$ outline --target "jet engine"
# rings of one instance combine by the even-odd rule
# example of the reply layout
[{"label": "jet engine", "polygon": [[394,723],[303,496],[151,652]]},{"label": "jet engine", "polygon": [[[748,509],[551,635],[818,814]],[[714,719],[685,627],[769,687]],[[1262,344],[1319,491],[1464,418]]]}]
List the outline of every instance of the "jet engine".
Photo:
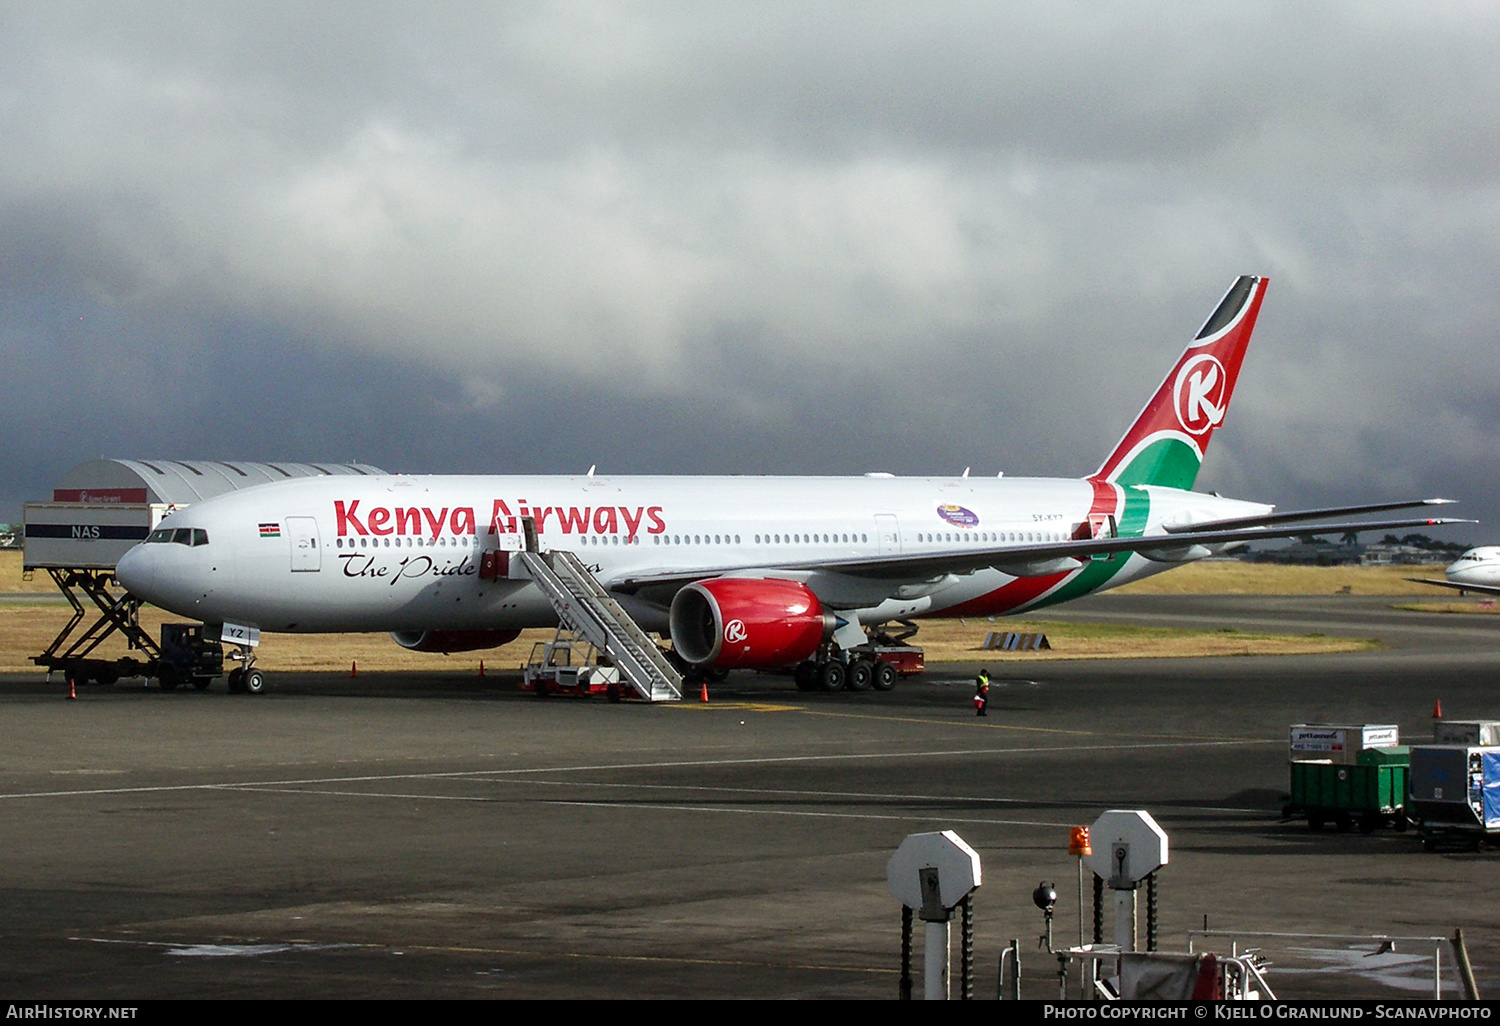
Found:
[{"label": "jet engine", "polygon": [[391,632],[392,639],[405,649],[422,652],[439,652],[445,654],[495,648],[509,643],[519,636],[520,631],[512,629],[498,630],[408,630]]},{"label": "jet engine", "polygon": [[777,579],[719,578],[690,584],[675,594],[670,611],[670,633],[676,653],[693,665],[723,668],[771,669],[793,665],[809,657],[835,630],[835,618],[823,608],[817,597],[801,582]]}]

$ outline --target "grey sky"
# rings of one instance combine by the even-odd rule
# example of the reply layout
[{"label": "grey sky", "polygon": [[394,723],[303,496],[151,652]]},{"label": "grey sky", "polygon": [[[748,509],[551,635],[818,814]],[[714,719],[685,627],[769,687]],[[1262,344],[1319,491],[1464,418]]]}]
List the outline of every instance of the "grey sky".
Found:
[{"label": "grey sky", "polygon": [[1492,352],[1500,267],[1500,14],[1488,4],[809,4],[316,4],[72,4],[0,2],[0,424],[8,443],[0,519],[79,460],[103,455],[364,460],[406,471],[818,472],[1084,473],[1094,468],[1227,285],[1240,273],[1268,273],[1272,285],[1232,409],[1199,485],[1287,506],[1441,493],[1465,500],[1464,514],[1496,521],[1499,363]]}]

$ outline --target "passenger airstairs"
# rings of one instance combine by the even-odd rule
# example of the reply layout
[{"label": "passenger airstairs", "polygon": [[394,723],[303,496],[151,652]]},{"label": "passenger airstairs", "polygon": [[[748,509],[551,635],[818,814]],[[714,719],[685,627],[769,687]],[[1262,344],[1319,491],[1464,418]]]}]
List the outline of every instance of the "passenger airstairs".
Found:
[{"label": "passenger airstairs", "polygon": [[607,592],[574,553],[566,551],[538,552],[526,551],[515,554],[523,563],[533,580],[548,598],[564,626],[578,633],[606,653],[625,679],[642,698],[653,702],[682,700],[682,678],[651,639]]}]

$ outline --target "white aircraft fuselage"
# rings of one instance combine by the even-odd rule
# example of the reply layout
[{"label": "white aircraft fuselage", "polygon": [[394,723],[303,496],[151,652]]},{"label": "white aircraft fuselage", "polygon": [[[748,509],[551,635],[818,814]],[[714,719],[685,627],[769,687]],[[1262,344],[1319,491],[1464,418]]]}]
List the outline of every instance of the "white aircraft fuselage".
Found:
[{"label": "white aircraft fuselage", "polygon": [[[173,515],[160,530],[198,529],[206,544],[143,544],[121,561],[120,575],[131,591],[181,615],[289,632],[515,629],[556,624],[556,613],[530,581],[481,578],[482,554],[519,541],[519,517],[533,518],[540,548],[575,551],[603,583],[649,575],[766,576],[804,582],[825,606],[870,624],[921,615],[1000,615],[1124,583],[1175,565],[1127,552],[1074,569],[1053,571],[1021,558],[1023,577],[989,567],[962,575],[922,573],[907,579],[840,573],[838,562],[884,555],[926,555],[1066,542],[1090,524],[1099,489],[1086,480],[1029,478],[605,477],[390,477],[301,479],[219,496]],[[1162,526],[1267,513],[1271,507],[1169,488],[1107,485],[1107,503],[1121,530],[1162,535]],[[667,615],[635,605],[630,611],[646,630],[664,630]],[[1092,579],[1069,591],[1080,570]]]}]

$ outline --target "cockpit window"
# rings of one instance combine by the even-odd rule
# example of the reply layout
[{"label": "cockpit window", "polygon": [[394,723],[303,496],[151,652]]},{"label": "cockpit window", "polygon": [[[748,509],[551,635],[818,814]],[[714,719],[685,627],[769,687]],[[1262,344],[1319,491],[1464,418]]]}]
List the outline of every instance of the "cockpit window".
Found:
[{"label": "cockpit window", "polygon": [[204,546],[209,543],[208,535],[205,529],[195,528],[159,528],[150,533],[145,539],[146,543],[174,543],[192,547]]}]

